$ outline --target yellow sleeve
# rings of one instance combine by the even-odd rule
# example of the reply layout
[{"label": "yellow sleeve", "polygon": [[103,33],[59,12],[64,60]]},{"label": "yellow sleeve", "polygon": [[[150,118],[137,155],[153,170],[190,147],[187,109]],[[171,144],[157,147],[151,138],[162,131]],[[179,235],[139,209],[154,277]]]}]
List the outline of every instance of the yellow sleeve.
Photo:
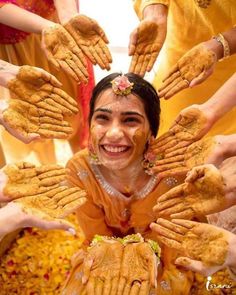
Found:
[{"label": "yellow sleeve", "polygon": [[133,3],[134,9],[136,13],[140,20],[141,18],[142,20],[143,11],[145,7],[150,5],[157,4],[162,4],[168,6],[170,0],[133,0]]},{"label": "yellow sleeve", "polygon": [[108,236],[112,236],[112,232],[107,225],[105,221],[105,216],[103,210],[91,201],[87,200],[77,211],[77,218],[79,222],[79,224],[85,236],[87,242],[91,242],[91,241],[96,234]]}]

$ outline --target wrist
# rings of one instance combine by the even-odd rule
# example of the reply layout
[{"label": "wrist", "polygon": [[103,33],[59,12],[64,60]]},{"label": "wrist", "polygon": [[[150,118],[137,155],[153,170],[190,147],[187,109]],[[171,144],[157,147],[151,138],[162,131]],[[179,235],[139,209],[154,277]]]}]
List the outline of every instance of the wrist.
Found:
[{"label": "wrist", "polygon": [[166,5],[160,4],[153,4],[145,7],[143,11],[143,19],[148,20],[150,20],[159,24],[167,23],[168,8]]},{"label": "wrist", "polygon": [[3,61],[0,61],[0,85],[7,88],[7,84],[11,79],[15,78],[19,71],[20,67]]},{"label": "wrist", "polygon": [[43,31],[47,29],[55,26],[59,24],[56,23],[42,18],[42,20],[38,25],[37,29],[35,33],[39,33],[39,34],[43,32]]},{"label": "wrist", "polygon": [[203,44],[207,49],[212,51],[216,54],[217,60],[218,61],[224,57],[224,49],[221,43],[219,42],[214,38],[211,39],[205,42],[203,42]]}]

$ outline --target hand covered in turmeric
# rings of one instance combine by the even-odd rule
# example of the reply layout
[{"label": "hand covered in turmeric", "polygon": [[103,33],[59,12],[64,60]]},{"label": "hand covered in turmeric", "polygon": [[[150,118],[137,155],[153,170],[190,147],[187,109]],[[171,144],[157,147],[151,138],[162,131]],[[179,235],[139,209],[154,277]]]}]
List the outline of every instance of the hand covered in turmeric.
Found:
[{"label": "hand covered in turmeric", "polygon": [[21,163],[7,165],[1,170],[0,177],[1,200],[6,201],[12,201],[17,203],[25,213],[39,217],[41,219],[51,220],[57,218],[63,218],[78,208],[78,207],[85,202],[86,192],[76,187],[72,188],[61,184],[65,179],[65,171],[66,169],[58,165],[45,165],[38,167],[36,167],[32,164],[24,162],[19,162]]},{"label": "hand covered in turmeric", "polygon": [[180,58],[176,65],[171,69],[163,80],[163,84],[159,90],[159,96],[168,99],[185,88],[192,87],[199,84],[205,80],[213,73],[215,65],[217,61],[217,57],[215,53],[207,48],[204,44],[200,44],[194,47]]},{"label": "hand covered in turmeric", "polygon": [[63,70],[78,82],[78,83],[83,82],[87,83],[88,79],[88,76],[86,60],[81,50],[77,45],[75,41],[69,33],[64,28],[64,27],[56,23],[53,27],[48,27],[42,31],[42,47],[49,61],[59,70],[60,68]]},{"label": "hand covered in turmeric", "polygon": [[158,198],[157,205],[153,209],[158,216],[165,216],[173,218],[188,219],[221,211],[232,205],[226,194],[223,176],[221,174],[219,170],[212,165],[207,165],[199,166],[192,169],[188,174],[185,183],[173,188],[163,195]]},{"label": "hand covered in turmeric", "polygon": [[176,249],[183,256],[176,259],[175,263],[188,269],[202,273],[204,275],[209,275],[219,270],[231,265],[231,264],[235,259],[232,254],[236,239],[234,234],[230,232],[208,224],[176,219],[170,221],[160,218],[156,223],[152,223],[150,227],[156,232],[158,240],[167,246]]},{"label": "hand covered in turmeric", "polygon": [[72,128],[67,121],[63,120],[63,118],[60,112],[55,107],[51,107],[50,110],[47,110],[42,107],[38,107],[34,105],[27,102],[17,99],[13,99],[9,101],[9,105],[6,101],[5,104],[1,103],[0,109],[1,109],[0,119],[1,123],[9,133],[23,142],[28,143],[34,140],[41,138],[68,138],[72,132]]},{"label": "hand covered in turmeric", "polygon": [[166,34],[166,24],[157,24],[156,22],[149,20],[142,20],[137,28],[131,33],[129,47],[129,54],[132,58],[129,70],[129,72],[132,72],[141,76],[144,76],[146,71],[150,72],[156,60],[164,42]]},{"label": "hand covered in turmeric", "polygon": [[8,87],[11,93],[12,98],[20,99],[43,109],[65,115],[70,115],[78,113],[78,108],[75,100],[66,93],[60,88],[61,84],[56,78],[44,70],[36,67],[26,65],[19,67],[19,71],[16,76],[9,79],[6,87]]},{"label": "hand covered in turmeric", "polygon": [[111,55],[107,46],[108,40],[103,30],[100,26],[95,20],[84,15],[77,15],[68,20],[70,21],[63,26],[70,34],[74,39],[79,47],[94,65],[98,64],[102,68],[100,69],[105,69],[109,70],[112,59]]},{"label": "hand covered in turmeric", "polygon": [[158,263],[157,258],[148,242],[139,242],[135,243],[129,243],[125,246],[121,268],[121,272],[118,290],[117,295],[128,294],[149,294],[149,292],[157,287],[157,265]]},{"label": "hand covered in turmeric", "polygon": [[118,284],[120,272],[121,262],[122,260],[124,247],[121,243],[115,240],[108,240],[104,239],[97,242],[89,248],[85,258],[84,258],[82,270],[83,269],[82,283],[87,286],[86,287],[87,294],[116,294],[118,288]]},{"label": "hand covered in turmeric", "polygon": [[221,146],[223,141],[226,136],[216,136],[202,139],[193,143],[187,147],[180,148],[172,152],[168,152],[164,154],[164,159],[156,161],[154,167],[151,168],[152,172],[158,174],[158,177],[162,178],[168,176],[178,173],[182,174],[186,173],[194,167],[205,164],[213,164],[218,167],[224,159],[225,155],[222,154],[222,150]]}]

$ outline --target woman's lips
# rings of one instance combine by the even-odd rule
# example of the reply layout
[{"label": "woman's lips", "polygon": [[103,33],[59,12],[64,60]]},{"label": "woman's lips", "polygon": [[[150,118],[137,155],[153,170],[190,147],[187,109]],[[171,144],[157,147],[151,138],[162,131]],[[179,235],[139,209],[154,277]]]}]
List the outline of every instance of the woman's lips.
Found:
[{"label": "woman's lips", "polygon": [[130,146],[120,145],[113,145],[103,144],[105,145],[101,145],[102,150],[107,154],[110,155],[116,156],[121,155],[127,152],[130,148]]}]

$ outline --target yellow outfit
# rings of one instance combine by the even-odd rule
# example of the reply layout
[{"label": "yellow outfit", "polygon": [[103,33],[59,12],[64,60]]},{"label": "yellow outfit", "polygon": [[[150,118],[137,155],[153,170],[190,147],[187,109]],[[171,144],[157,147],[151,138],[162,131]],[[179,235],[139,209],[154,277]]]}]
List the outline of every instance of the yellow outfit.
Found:
[{"label": "yellow outfit", "polygon": [[[208,8],[202,8],[197,5],[197,1],[191,0],[134,0],[134,7],[136,12],[140,19],[142,18],[142,12],[145,7],[151,4],[163,4],[168,6],[168,12],[167,35],[164,45],[159,57],[154,80],[152,85],[157,89],[161,86],[162,80],[173,65],[188,51],[194,46],[204,41],[210,40],[213,36],[230,29],[236,24],[236,2],[233,0],[224,1],[220,0],[211,0]],[[160,134],[167,131],[173,121],[177,116],[181,110],[190,105],[195,104],[200,104],[208,100],[236,70],[236,54],[223,61],[217,63],[214,73],[205,81],[201,84],[191,89],[184,90],[174,96],[168,100],[161,99],[161,117]],[[236,108],[216,123],[210,132],[211,135],[220,134],[230,134],[236,132]]]},{"label": "yellow outfit", "polygon": [[[95,234],[111,236],[125,236],[125,235],[139,232],[146,238],[156,239],[156,234],[151,231],[149,224],[157,219],[152,210],[158,197],[181,182],[181,178],[176,178],[170,177],[158,183],[156,177],[152,176],[147,184],[139,192],[132,196],[128,197],[119,192],[106,181],[100,172],[99,167],[90,163],[87,150],[83,150],[75,155],[69,162],[67,166],[69,170],[68,179],[71,185],[79,187],[86,190],[88,196],[86,203],[81,206],[77,211],[77,217],[81,228],[85,236],[87,243],[91,241]],[[175,260],[177,253],[169,248],[162,247],[162,253],[163,271],[159,273],[158,280],[158,294],[189,294],[192,283],[193,277],[191,271],[185,271],[176,267],[173,262]],[[64,294],[72,294],[72,290],[77,291],[80,285],[77,278],[81,268],[80,261],[74,267],[64,290]]]}]

